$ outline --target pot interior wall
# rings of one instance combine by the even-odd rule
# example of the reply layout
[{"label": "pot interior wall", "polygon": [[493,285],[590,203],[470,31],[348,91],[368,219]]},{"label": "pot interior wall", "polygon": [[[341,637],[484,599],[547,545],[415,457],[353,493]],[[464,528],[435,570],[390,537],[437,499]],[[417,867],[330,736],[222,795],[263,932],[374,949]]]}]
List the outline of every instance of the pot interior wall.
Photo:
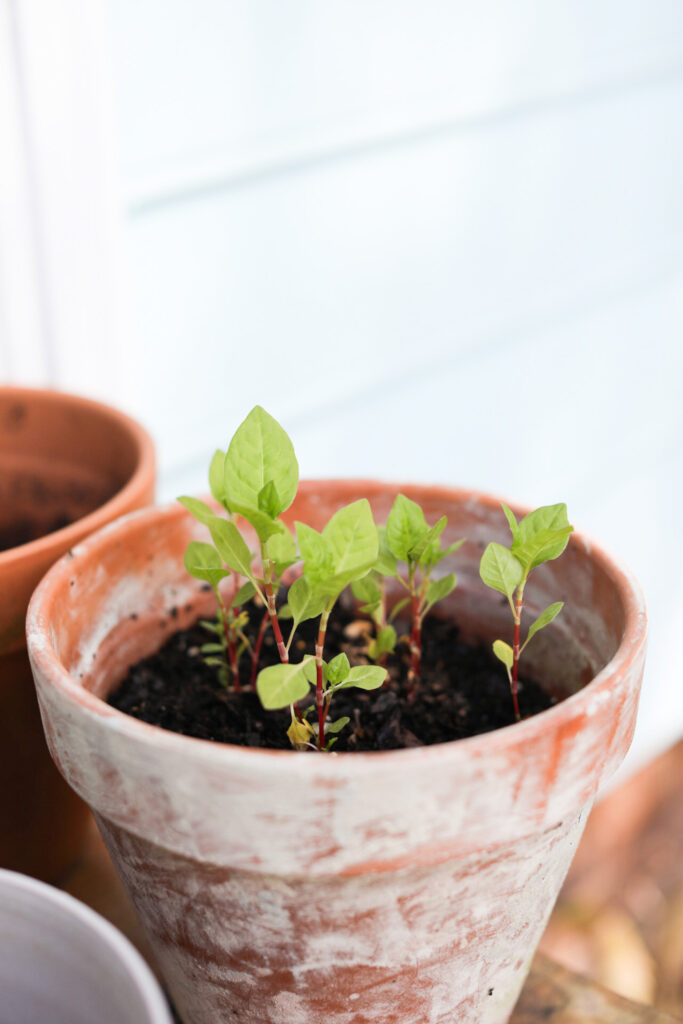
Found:
[{"label": "pot interior wall", "polygon": [[0,391],[0,551],[17,546],[76,521],[105,503],[127,483],[137,468],[138,454],[133,438],[105,409],[94,408],[88,403],[78,404],[57,394],[34,394],[29,401],[14,393]]},{"label": "pot interior wall", "polygon": [[[167,512],[162,526],[142,520],[124,547],[111,540],[96,563],[89,563],[74,576],[68,600],[56,603],[53,624],[59,652],[69,670],[89,689],[102,697],[115,688],[131,664],[156,650],[169,635],[212,610],[214,598],[186,575],[183,565],[183,552],[189,539],[207,539],[207,530],[179,508]],[[527,625],[547,604],[562,599],[566,605],[556,622],[537,636],[525,655],[528,671],[559,699],[576,691],[598,673],[614,655],[624,631],[625,615],[606,565],[584,540],[574,537],[562,558],[537,570],[527,591]],[[477,572],[482,549],[491,539],[508,543],[507,524],[497,503],[465,494],[457,501],[447,489],[440,492],[413,486],[402,489],[423,504],[430,523],[446,512],[450,520],[444,536],[447,543],[464,535],[469,540],[442,570],[457,572],[459,586],[440,611],[455,617],[467,639],[489,643],[497,637],[511,639],[510,611],[505,599],[482,585]],[[305,482],[287,519],[302,519],[320,529],[338,505],[368,495],[378,522],[386,520],[392,497],[383,494],[376,483],[341,482],[334,490],[318,493],[315,482]],[[87,591],[93,629],[85,635],[67,627],[72,598],[76,606]]]}]

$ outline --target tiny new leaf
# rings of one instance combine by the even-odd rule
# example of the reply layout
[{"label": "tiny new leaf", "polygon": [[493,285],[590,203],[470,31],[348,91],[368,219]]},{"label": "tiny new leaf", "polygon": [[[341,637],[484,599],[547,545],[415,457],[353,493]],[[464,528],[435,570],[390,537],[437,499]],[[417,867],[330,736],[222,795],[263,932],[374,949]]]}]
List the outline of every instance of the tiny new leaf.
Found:
[{"label": "tiny new leaf", "polygon": [[480,567],[480,575],[483,582],[488,586],[507,596],[511,600],[515,589],[522,579],[523,571],[522,566],[515,556],[506,547],[492,541],[486,548],[482,556]]},{"label": "tiny new leaf", "polygon": [[337,685],[344,681],[349,676],[350,670],[350,666],[348,656],[343,652],[333,658],[327,665],[327,676],[331,685]]},{"label": "tiny new leaf", "polygon": [[524,646],[528,643],[531,638],[540,630],[552,622],[563,608],[563,602],[555,602],[547,607],[530,626]]},{"label": "tiny new leaf", "polygon": [[493,643],[493,651],[496,657],[505,665],[508,670],[511,670],[513,665],[514,656],[512,647],[507,643],[501,640],[495,640]]},{"label": "tiny new leaf", "polygon": [[419,505],[402,494],[398,494],[387,519],[386,528],[386,541],[391,554],[397,559],[406,563],[409,559],[410,551],[429,530],[422,510]]}]

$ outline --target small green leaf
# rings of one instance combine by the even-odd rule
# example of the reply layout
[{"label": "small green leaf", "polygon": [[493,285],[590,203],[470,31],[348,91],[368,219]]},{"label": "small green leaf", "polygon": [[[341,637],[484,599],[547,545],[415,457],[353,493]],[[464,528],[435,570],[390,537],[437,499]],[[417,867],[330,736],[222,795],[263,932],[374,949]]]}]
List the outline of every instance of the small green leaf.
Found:
[{"label": "small green leaf", "polygon": [[523,572],[522,566],[512,553],[508,549],[497,543],[493,542],[488,545],[483,554],[480,565],[480,575],[483,582],[488,586],[507,596],[511,601],[514,590],[521,580]]},{"label": "small green leaf", "polygon": [[257,677],[257,693],[265,710],[275,710],[293,704],[307,696],[310,687],[306,674],[306,667],[311,662],[310,658],[298,664],[279,664],[263,668]]},{"label": "small green leaf", "polygon": [[301,622],[316,617],[321,614],[328,599],[318,591],[310,586],[305,577],[301,576],[291,584],[288,594],[288,603],[296,627]]},{"label": "small green leaf", "polygon": [[215,451],[210,463],[209,472],[209,484],[211,492],[214,498],[222,504],[225,504],[224,479],[224,471],[225,453],[219,449]]},{"label": "small green leaf", "polygon": [[524,541],[514,542],[511,549],[514,555],[521,564],[527,574],[532,569],[545,562],[558,557],[562,554],[566,547],[573,528],[569,526],[564,528],[554,529],[541,529]]},{"label": "small green leaf", "polygon": [[325,723],[325,734],[334,734],[338,733],[350,722],[350,718],[346,716],[340,718],[335,721]]},{"label": "small green leaf", "polygon": [[373,690],[379,688],[384,682],[388,674],[386,669],[376,666],[370,666],[362,665],[351,668],[349,674],[339,688],[348,688],[353,687],[365,690]]},{"label": "small green leaf", "polygon": [[348,656],[343,652],[336,656],[328,663],[327,670],[329,682],[333,685],[337,685],[345,680],[349,674],[350,670],[350,666]]},{"label": "small green leaf", "polygon": [[563,608],[563,602],[555,602],[547,607],[530,626],[524,646],[528,643],[531,638],[540,630],[552,622]]},{"label": "small green leaf", "polygon": [[389,624],[380,629],[376,637],[369,646],[368,650],[368,654],[372,661],[377,661],[385,654],[394,653],[397,638],[395,628]]},{"label": "small green leaf", "polygon": [[205,629],[215,634],[219,635],[223,635],[223,626],[215,621],[205,620],[200,620],[199,624]]},{"label": "small green leaf", "polygon": [[514,658],[513,649],[509,644],[501,640],[495,640],[493,643],[493,652],[498,659],[505,665],[508,670],[512,669]]},{"label": "small green leaf", "polygon": [[253,579],[253,573],[251,567],[251,561],[253,557],[239,531],[233,522],[219,517],[215,515],[209,525],[213,541],[224,562],[235,572]]},{"label": "small green leaf", "polygon": [[295,540],[283,522],[278,521],[276,525],[278,530],[269,537],[265,543],[266,556],[277,565],[278,575],[286,568],[295,563],[298,558]]},{"label": "small green leaf", "polygon": [[429,530],[422,510],[418,504],[399,493],[396,498],[388,517],[386,525],[386,542],[391,553],[396,559],[407,562],[409,558],[409,553],[415,545]]},{"label": "small green leaf", "polygon": [[[263,541],[267,533],[268,519],[273,519],[292,504],[298,486],[298,465],[292,444],[284,429],[261,406],[255,406],[237,430],[230,443],[224,462],[224,482],[225,500],[232,511],[240,513],[254,526]],[[269,491],[267,501],[269,512],[265,513],[259,504],[259,495],[270,482],[275,490]]]},{"label": "small green leaf", "polygon": [[205,643],[200,648],[200,653],[205,654],[224,654],[224,648],[222,644],[214,643]]},{"label": "small green leaf", "polygon": [[300,552],[304,562],[303,575],[313,589],[323,581],[328,579],[333,570],[333,554],[323,535],[305,523],[295,522],[296,534]]},{"label": "small green leaf", "polygon": [[255,595],[256,591],[255,587],[252,581],[248,579],[238,590],[232,600],[231,605],[233,607],[239,607],[251,599]]},{"label": "small green leaf", "polygon": [[[306,664],[305,671],[306,677],[311,685],[317,685],[317,661],[312,657],[310,657]],[[328,664],[323,658],[322,665],[322,674],[323,684],[328,683]]]},{"label": "small green leaf", "polygon": [[271,519],[276,519],[281,510],[281,502],[278,494],[276,485],[272,480],[268,480],[258,493],[257,499],[258,509]]},{"label": "small green leaf", "polygon": [[379,548],[377,561],[374,567],[374,571],[385,577],[396,577],[398,573],[396,561],[388,546],[386,538],[386,528],[381,525],[378,529],[378,542]]},{"label": "small green leaf", "polygon": [[429,548],[435,548],[438,552],[439,546],[437,543],[447,524],[447,518],[444,514],[435,525],[428,529],[412,547],[409,552],[409,559],[413,562],[419,562]]},{"label": "small green leaf", "polygon": [[201,524],[208,525],[215,516],[215,512],[207,505],[202,501],[190,496],[182,496],[177,499]]},{"label": "small green leaf", "polygon": [[332,596],[336,596],[351,582],[365,576],[375,563],[378,556],[378,535],[369,502],[365,499],[360,499],[338,510],[323,528],[322,536],[332,556],[333,574],[327,579],[320,582],[321,589]]},{"label": "small green leaf", "polygon": [[405,597],[400,600],[394,604],[391,610],[389,617],[393,621],[400,613],[410,602],[410,597]]},{"label": "small green leaf", "polygon": [[458,551],[463,545],[466,541],[466,538],[461,538],[446,547],[441,554],[441,558],[444,558]]},{"label": "small green leaf", "polygon": [[229,571],[225,569],[219,552],[210,544],[197,541],[190,541],[184,555],[184,563],[187,570],[193,577],[210,583],[212,587],[216,588],[221,580],[229,575]]},{"label": "small green leaf", "polygon": [[513,537],[513,541],[517,540],[519,533],[519,529],[518,524],[513,512],[505,503],[501,503],[502,508],[506,517]]},{"label": "small green leaf", "polygon": [[291,608],[289,604],[286,604],[278,610],[277,614],[280,621],[285,621],[293,619],[293,613]]},{"label": "small green leaf", "polygon": [[351,589],[354,596],[360,601],[368,605],[373,605],[381,601],[382,596],[380,588],[374,579],[370,575],[358,580],[351,582]]},{"label": "small green leaf", "polygon": [[426,591],[426,600],[429,607],[449,594],[454,590],[457,584],[457,579],[455,574],[451,573],[437,580],[430,582]]}]

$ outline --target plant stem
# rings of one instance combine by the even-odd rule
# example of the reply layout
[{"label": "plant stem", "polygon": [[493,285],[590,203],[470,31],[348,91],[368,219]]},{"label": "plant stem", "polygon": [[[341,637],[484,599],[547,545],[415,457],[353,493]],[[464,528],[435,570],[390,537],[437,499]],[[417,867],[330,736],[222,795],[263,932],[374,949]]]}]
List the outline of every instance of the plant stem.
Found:
[{"label": "plant stem", "polygon": [[511,678],[511,690],[515,717],[516,721],[520,721],[521,717],[518,700],[518,669],[520,653],[520,632],[524,585],[524,580],[518,587],[514,607],[514,626],[513,649],[513,662]]},{"label": "plant stem", "polygon": [[264,572],[264,579],[267,601],[267,609],[272,625],[280,659],[283,664],[289,663],[289,656],[288,651],[283,639],[277,615],[275,597],[272,584],[271,571],[272,571],[270,562],[266,559],[263,560]]},{"label": "plant stem", "polygon": [[324,728],[326,713],[323,686],[323,654],[325,637],[329,615],[331,608],[326,608],[321,615],[315,650],[316,666],[316,705],[318,716],[318,749],[323,751],[325,744]]},{"label": "plant stem", "polygon": [[265,610],[259,629],[252,653],[252,662],[250,682],[250,686],[253,691],[256,689],[256,680],[258,668],[258,663],[265,632],[270,621],[270,617],[268,609]]},{"label": "plant stem", "polygon": [[419,595],[415,586],[415,567],[411,565],[409,575],[412,615],[412,625],[410,643],[411,664],[409,674],[409,679],[411,686],[409,693],[409,700],[414,697],[419,680],[421,668],[421,627]]},{"label": "plant stem", "polygon": [[[216,594],[219,604],[219,617],[223,627],[229,664],[230,671],[232,675],[236,693],[241,692],[236,646],[232,639],[228,618],[228,612],[216,588]],[[230,611],[232,616],[232,608]]]}]

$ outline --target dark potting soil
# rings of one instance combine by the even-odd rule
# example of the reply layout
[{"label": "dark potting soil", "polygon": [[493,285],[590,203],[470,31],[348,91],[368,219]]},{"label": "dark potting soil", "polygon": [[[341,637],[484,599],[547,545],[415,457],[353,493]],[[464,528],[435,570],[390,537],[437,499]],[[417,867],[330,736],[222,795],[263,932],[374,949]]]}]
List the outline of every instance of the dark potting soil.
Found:
[{"label": "dark potting soil", "polygon": [[60,514],[46,524],[39,524],[34,520],[26,518],[12,522],[0,528],[0,552],[8,550],[33,541],[72,524],[73,520],[64,514]]},{"label": "dark potting soil", "polygon": [[[424,620],[422,675],[416,695],[410,700],[408,643],[406,637],[387,660],[389,679],[379,691],[341,690],[334,695],[330,716],[333,720],[347,715],[351,720],[341,732],[334,748],[338,752],[384,750],[433,744],[484,733],[515,722],[510,691],[504,667],[485,646],[469,646],[458,639],[458,626],[430,615]],[[198,648],[214,638],[199,624],[174,634],[158,652],[134,665],[108,702],[114,707],[141,720],[184,735],[244,746],[291,749],[286,731],[290,723],[290,711],[264,711],[256,695],[249,689],[250,659],[244,654],[240,665],[242,692],[226,691],[218,680],[216,669],[205,664]],[[351,665],[369,663],[365,653],[373,626],[338,604],[331,617],[326,638],[326,658],[345,650]],[[522,718],[549,708],[555,701],[533,680],[520,679],[519,701]],[[317,619],[300,625],[291,654],[295,662],[314,647]],[[271,628],[263,640],[260,667],[279,662]],[[405,624],[398,623],[397,634],[408,632]]]}]

